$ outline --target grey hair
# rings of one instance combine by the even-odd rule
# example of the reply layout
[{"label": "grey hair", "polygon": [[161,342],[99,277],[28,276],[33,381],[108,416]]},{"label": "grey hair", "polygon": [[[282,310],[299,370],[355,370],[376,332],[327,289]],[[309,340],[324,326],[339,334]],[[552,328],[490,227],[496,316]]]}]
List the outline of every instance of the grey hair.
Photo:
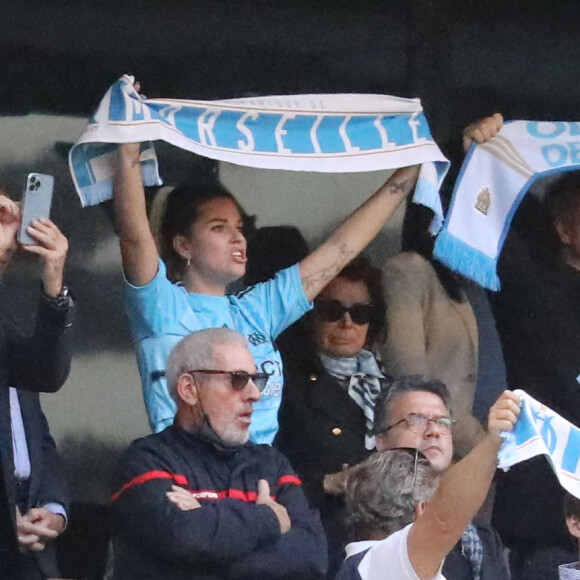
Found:
[{"label": "grey hair", "polygon": [[178,402],[176,388],[179,377],[184,373],[194,369],[223,370],[217,368],[213,349],[218,346],[240,346],[248,348],[248,344],[243,335],[227,328],[209,328],[191,333],[176,344],[169,357],[167,365],[166,374],[169,393],[174,400]]},{"label": "grey hair", "polygon": [[387,391],[383,391],[377,398],[375,402],[374,413],[374,426],[375,434],[379,434],[386,429],[388,420],[390,407],[394,399],[410,392],[428,392],[436,395],[441,399],[446,409],[450,411],[450,394],[445,384],[439,380],[419,375],[408,375],[394,380]]},{"label": "grey hair", "polygon": [[439,481],[439,475],[422,453],[415,449],[397,448],[372,455],[354,469],[346,484],[346,502],[348,523],[355,540],[364,540],[385,538],[414,521],[416,505],[422,502],[428,502],[436,491]]}]

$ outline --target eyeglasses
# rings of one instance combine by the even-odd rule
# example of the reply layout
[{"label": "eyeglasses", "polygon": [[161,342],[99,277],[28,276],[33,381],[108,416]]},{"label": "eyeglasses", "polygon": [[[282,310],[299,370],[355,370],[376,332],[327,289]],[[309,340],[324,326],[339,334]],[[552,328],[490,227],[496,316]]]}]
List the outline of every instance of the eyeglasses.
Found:
[{"label": "eyeglasses", "polygon": [[412,432],[420,435],[424,434],[430,422],[438,428],[439,432],[446,435],[450,434],[452,426],[455,422],[449,417],[444,416],[431,418],[421,414],[411,414],[381,431],[382,434],[397,426],[406,423],[406,428]]},{"label": "eyeglasses", "polygon": [[419,450],[417,447],[415,450],[414,464],[413,471],[413,478],[411,483],[410,490],[411,494],[413,494],[417,477],[417,467],[419,455]]},{"label": "eyeglasses", "polygon": [[230,375],[231,385],[234,391],[239,391],[243,390],[251,379],[261,393],[263,391],[267,383],[269,377],[268,373],[260,372],[253,374],[248,373],[245,371],[226,371],[202,369],[197,369],[188,371],[189,374],[195,373],[199,373],[215,375]]},{"label": "eyeglasses", "polygon": [[370,323],[377,312],[376,307],[371,304],[355,304],[349,307],[344,306],[340,301],[332,299],[320,299],[315,302],[315,311],[321,319],[326,322],[335,322],[341,319],[348,312],[353,323],[361,325]]},{"label": "eyeglasses", "polygon": [[413,476],[409,486],[402,491],[409,491],[412,495],[414,491],[418,473],[418,465],[420,460],[423,465],[428,464],[428,461],[424,455],[420,452],[418,447],[414,448],[401,447],[396,449],[399,451],[404,451],[408,452],[411,457],[414,457],[413,466]]}]

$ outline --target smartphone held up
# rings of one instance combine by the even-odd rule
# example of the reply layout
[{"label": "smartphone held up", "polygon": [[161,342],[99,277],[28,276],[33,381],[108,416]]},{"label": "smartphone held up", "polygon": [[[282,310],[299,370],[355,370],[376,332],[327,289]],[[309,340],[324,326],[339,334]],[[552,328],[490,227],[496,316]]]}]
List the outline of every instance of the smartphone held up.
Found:
[{"label": "smartphone held up", "polygon": [[53,176],[45,174],[34,173],[30,173],[27,178],[22,203],[22,218],[17,238],[19,243],[23,245],[28,245],[37,244],[36,240],[29,235],[26,230],[34,221],[43,218],[49,218],[50,212],[54,182]]}]

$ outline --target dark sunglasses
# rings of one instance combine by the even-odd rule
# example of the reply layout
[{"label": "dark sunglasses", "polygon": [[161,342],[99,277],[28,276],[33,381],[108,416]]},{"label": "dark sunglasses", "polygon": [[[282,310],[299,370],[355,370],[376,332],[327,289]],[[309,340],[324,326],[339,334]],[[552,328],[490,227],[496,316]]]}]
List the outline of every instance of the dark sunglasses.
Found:
[{"label": "dark sunglasses", "polygon": [[226,371],[202,369],[197,369],[188,371],[189,374],[195,373],[199,373],[215,375],[230,375],[231,385],[234,391],[240,391],[244,389],[250,380],[251,379],[261,393],[264,389],[269,377],[268,373],[260,372],[251,375],[245,371]]},{"label": "dark sunglasses", "polygon": [[322,321],[329,322],[335,322],[341,319],[348,312],[352,321],[356,324],[366,324],[370,323],[377,313],[375,306],[371,304],[355,304],[349,307],[344,306],[340,301],[332,299],[320,299],[315,302],[315,310]]}]

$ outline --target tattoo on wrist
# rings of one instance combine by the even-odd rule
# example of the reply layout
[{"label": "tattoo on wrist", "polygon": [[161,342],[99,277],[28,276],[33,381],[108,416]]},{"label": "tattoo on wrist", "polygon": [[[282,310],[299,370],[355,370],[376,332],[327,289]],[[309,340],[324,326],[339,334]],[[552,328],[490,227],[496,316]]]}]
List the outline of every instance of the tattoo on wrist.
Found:
[{"label": "tattoo on wrist", "polygon": [[338,255],[334,261],[334,262],[319,271],[314,273],[309,276],[305,277],[302,281],[305,291],[309,291],[313,287],[321,285],[324,286],[333,279],[354,256],[355,252],[351,249],[350,249],[346,243],[342,243],[339,248]]}]

